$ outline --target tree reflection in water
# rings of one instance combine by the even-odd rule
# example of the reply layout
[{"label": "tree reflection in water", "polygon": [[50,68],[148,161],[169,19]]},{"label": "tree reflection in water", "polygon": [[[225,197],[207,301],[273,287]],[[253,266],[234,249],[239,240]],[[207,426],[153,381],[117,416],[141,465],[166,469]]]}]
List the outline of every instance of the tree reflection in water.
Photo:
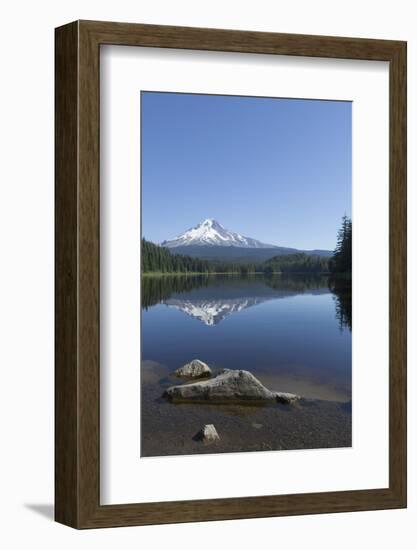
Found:
[{"label": "tree reflection in water", "polygon": [[339,322],[340,328],[348,327],[351,332],[352,328],[352,283],[351,276],[347,275],[346,276],[340,275],[342,276],[333,276],[329,278],[329,288],[334,295],[336,308],[336,316]]},{"label": "tree reflection in water", "polygon": [[[305,293],[322,293],[330,291],[334,295],[336,312],[336,316],[341,329],[345,327],[352,329],[351,277],[340,275],[298,274],[249,275],[244,276],[226,275],[193,275],[143,276],[141,283],[141,301],[142,309],[146,310],[151,307],[167,300],[173,295],[190,292],[196,289],[204,288],[216,290],[216,300],[229,298],[227,288],[233,289],[233,294],[242,297],[246,295],[260,294],[264,297],[267,289],[268,298],[271,299]],[[217,294],[221,286],[221,295]]]}]

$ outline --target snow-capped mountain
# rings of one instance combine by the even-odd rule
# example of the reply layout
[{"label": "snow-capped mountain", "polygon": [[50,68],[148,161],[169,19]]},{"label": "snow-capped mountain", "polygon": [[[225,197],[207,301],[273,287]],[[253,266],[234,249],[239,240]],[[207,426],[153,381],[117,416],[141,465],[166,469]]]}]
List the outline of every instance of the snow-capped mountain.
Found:
[{"label": "snow-capped mountain", "polygon": [[162,242],[162,246],[170,248],[174,248],[186,246],[206,246],[248,248],[277,248],[276,246],[263,243],[255,239],[243,236],[238,233],[230,231],[223,227],[220,223],[210,217],[196,226],[181,234],[174,239]]}]

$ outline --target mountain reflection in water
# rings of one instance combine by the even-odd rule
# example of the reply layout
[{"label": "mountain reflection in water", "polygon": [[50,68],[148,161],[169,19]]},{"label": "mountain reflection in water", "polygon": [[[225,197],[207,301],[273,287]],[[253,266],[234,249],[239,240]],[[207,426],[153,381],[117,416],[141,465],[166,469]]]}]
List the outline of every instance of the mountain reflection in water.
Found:
[{"label": "mountain reflection in water", "polygon": [[201,321],[208,326],[212,326],[216,325],[230,315],[264,302],[268,298],[257,298],[238,299],[208,300],[195,300],[171,298],[162,302],[168,306],[179,310]]},{"label": "mountain reflection in water", "polygon": [[229,275],[219,276],[176,276],[142,277],[142,309],[146,310],[156,304],[164,304],[169,307],[180,311],[200,321],[208,326],[215,326],[231,315],[269,301],[305,294],[315,295],[333,293],[335,301],[335,315],[341,327],[351,327],[351,302],[350,281],[345,279],[338,279],[317,275],[292,275],[287,275],[238,277]]}]

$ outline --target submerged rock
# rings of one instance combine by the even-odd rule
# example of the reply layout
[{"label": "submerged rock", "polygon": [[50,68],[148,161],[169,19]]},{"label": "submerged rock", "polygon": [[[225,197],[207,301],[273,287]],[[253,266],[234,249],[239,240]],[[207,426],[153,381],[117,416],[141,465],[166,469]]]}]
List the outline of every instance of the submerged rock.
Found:
[{"label": "submerged rock", "polygon": [[214,425],[213,424],[209,424],[204,426],[197,435],[198,435],[197,439],[207,444],[212,443],[213,443],[220,440],[220,438]]},{"label": "submerged rock", "polygon": [[255,422],[252,422],[252,427],[256,429],[260,429],[263,428],[263,424]]},{"label": "submerged rock", "polygon": [[214,403],[261,402],[276,400],[283,403],[290,403],[299,399],[299,396],[293,394],[271,391],[264,386],[253,374],[245,370],[236,370],[224,369],[224,371],[214,378],[206,381],[195,382],[188,384],[172,386],[164,392],[164,396],[173,401],[208,401]]},{"label": "submerged rock", "polygon": [[289,403],[293,403],[296,401],[300,400],[300,396],[298,395],[286,392],[275,392],[276,394],[276,398],[279,403],[283,403],[285,404]]},{"label": "submerged rock", "polygon": [[194,360],[177,369],[174,374],[179,377],[194,378],[199,378],[207,376],[210,376],[212,372],[209,366],[205,363],[195,358]]}]

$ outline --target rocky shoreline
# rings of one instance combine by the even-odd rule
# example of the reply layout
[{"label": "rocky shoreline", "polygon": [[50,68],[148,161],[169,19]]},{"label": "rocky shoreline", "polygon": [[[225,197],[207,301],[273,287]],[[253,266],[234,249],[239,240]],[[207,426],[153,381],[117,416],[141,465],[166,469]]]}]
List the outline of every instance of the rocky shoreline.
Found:
[{"label": "rocky shoreline", "polygon": [[[191,370],[200,371],[199,375],[191,374],[189,368],[168,372],[162,369],[147,371],[153,375],[142,382],[141,457],[210,453],[238,452],[351,447],[351,403],[302,398],[298,395],[270,390],[249,371],[222,369],[216,371],[208,366],[210,374],[204,365],[194,364]],[[264,399],[242,398],[242,387],[246,390],[251,389],[256,395],[259,391]],[[179,391],[183,394],[185,388],[191,393],[192,399],[175,399],[175,393]],[[241,378],[244,382],[237,396],[231,395],[231,389]],[[222,380],[227,399],[222,395],[220,400],[217,387]],[[278,400],[280,393],[296,396],[295,400]],[[175,378],[182,378],[182,384],[175,384]]]},{"label": "rocky shoreline", "polygon": [[[148,383],[142,389],[141,448],[140,453],[142,457],[147,457],[221,453],[351,447],[351,403],[306,399],[302,398],[294,406],[269,401],[262,404],[256,403],[215,404],[208,402],[171,402],[165,398],[161,398],[161,385]],[[203,428],[213,424],[219,438],[209,442],[202,437]]]}]

